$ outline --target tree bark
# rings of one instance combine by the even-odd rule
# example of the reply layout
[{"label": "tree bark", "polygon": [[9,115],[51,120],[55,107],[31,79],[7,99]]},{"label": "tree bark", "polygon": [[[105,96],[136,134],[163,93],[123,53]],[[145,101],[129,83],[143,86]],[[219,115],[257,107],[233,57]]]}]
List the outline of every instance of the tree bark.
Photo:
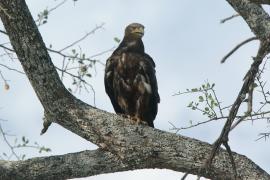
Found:
[{"label": "tree bark", "polygon": [[[0,16],[3,23],[8,34],[12,45],[46,113],[51,121],[58,124],[75,133],[85,139],[99,146],[100,149],[93,151],[87,151],[59,156],[43,157],[30,159],[25,161],[0,161],[0,179],[61,179],[90,176],[105,173],[147,168],[163,168],[170,169],[181,172],[186,172],[214,179],[232,179],[234,175],[227,153],[222,149],[215,158],[210,171],[201,168],[213,147],[209,144],[198,140],[154,129],[143,125],[134,125],[129,119],[97,109],[79,100],[67,91],[60,79],[54,67],[41,36],[24,0],[0,0]],[[268,34],[269,19],[262,8],[257,5],[246,0],[227,0],[244,18],[255,34],[261,38]],[[270,175],[263,170],[253,162],[244,156],[234,153],[234,158],[236,163],[238,176],[242,179],[270,179]],[[248,15],[254,11],[249,8],[254,6],[259,11],[264,13]],[[261,16],[255,18],[257,22],[253,22],[254,16]],[[265,22],[260,23],[258,19]]]}]

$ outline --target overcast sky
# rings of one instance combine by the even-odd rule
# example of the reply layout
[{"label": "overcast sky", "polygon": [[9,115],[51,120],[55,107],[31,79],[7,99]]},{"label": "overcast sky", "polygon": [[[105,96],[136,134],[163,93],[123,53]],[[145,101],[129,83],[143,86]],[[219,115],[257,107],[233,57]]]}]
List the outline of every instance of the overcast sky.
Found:
[{"label": "overcast sky", "polygon": [[[66,45],[78,39],[101,23],[105,23],[104,29],[98,31],[79,44],[83,51],[89,56],[108,49],[118,44],[112,39],[115,37],[122,38],[125,26],[134,22],[139,22],[145,26],[145,35],[143,39],[146,51],[155,60],[161,102],[155,123],[155,127],[170,132],[170,122],[179,127],[188,125],[190,120],[195,122],[203,120],[201,114],[190,110],[186,106],[194,97],[188,95],[178,96],[171,96],[176,92],[190,88],[197,87],[206,81],[215,82],[217,93],[224,105],[229,105],[234,101],[242,84],[242,80],[252,61],[251,57],[255,55],[258,46],[258,42],[252,42],[242,48],[237,52],[224,64],[220,64],[220,59],[233,47],[238,43],[253,36],[245,22],[239,17],[220,25],[220,20],[235,13],[225,0],[206,0],[202,1],[178,0],[138,0],[134,1],[128,0],[115,0],[111,1],[99,0],[79,0],[75,5],[71,0],[49,15],[48,24],[40,27],[40,31],[47,46],[52,43],[54,49],[60,49]],[[51,153],[41,155],[55,155],[97,148],[80,137],[57,125],[53,124],[45,135],[41,136],[43,109],[26,77],[6,70],[0,67],[2,72],[10,82],[10,91],[0,90],[0,118],[8,119],[8,122],[1,122],[3,127],[19,137],[24,135],[35,141],[52,149]],[[232,150],[247,156],[264,169],[270,174],[270,158],[268,154],[270,150],[270,141],[255,141],[259,133],[269,130],[265,121],[253,123],[249,122],[243,123],[230,134],[230,143]],[[181,178],[181,173],[165,170],[141,170],[137,171],[95,176],[87,179],[93,180],[114,179],[141,179],[157,180],[166,178],[172,180]],[[212,143],[218,136],[223,126],[223,121],[201,126],[180,132],[180,134],[195,138]],[[97,64],[97,73],[89,82],[94,86],[96,94],[96,107],[113,112],[109,99],[105,94],[103,80],[104,66]],[[61,0],[27,0],[28,5],[35,19],[38,13],[46,8],[54,7]],[[83,92],[75,95],[89,104],[93,104],[93,93]],[[20,65],[5,58],[0,57],[0,61],[14,67],[21,69]],[[37,152],[27,150],[27,157],[40,156]],[[97,57],[104,64],[110,53]],[[58,64],[62,61],[60,57],[53,55],[54,64]],[[3,142],[0,138],[0,152],[7,150],[3,146]]]}]

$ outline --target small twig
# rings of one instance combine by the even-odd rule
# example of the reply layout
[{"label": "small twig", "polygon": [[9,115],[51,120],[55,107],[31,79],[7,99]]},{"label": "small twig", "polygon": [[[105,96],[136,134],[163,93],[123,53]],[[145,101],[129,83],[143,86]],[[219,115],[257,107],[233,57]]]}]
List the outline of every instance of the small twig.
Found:
[{"label": "small twig", "polygon": [[220,103],[221,103],[217,97],[215,90],[212,88],[211,90],[214,96],[217,103],[220,114],[222,117],[224,116],[223,113]]},{"label": "small twig", "polygon": [[268,139],[270,135],[270,133],[261,133],[258,135],[262,137],[260,137],[254,141],[257,141],[263,138],[265,138],[265,141],[267,137]]},{"label": "small twig", "polygon": [[219,22],[221,23],[225,23],[225,22],[234,18],[240,16],[239,14],[235,14],[231,16],[223,19]]},{"label": "small twig", "polygon": [[1,71],[0,72],[0,76],[2,80],[3,80],[6,85],[7,83],[7,81],[3,75]]},{"label": "small twig", "polygon": [[181,180],[185,180],[186,178],[189,174],[190,173],[186,173],[182,176]]},{"label": "small twig", "polygon": [[103,24],[97,26],[91,31],[85,34],[84,36],[68,45],[65,47],[59,50],[61,52],[71,47],[80,42],[86,38],[90,35],[93,34],[99,29],[103,28],[103,27],[105,23],[101,23]]},{"label": "small twig", "polygon": [[[95,97],[95,91],[93,86],[83,79],[82,80],[81,76],[77,75],[75,75],[63,69],[59,68],[56,66],[54,67],[61,72],[63,72],[74,78],[78,79],[80,82],[84,83],[84,85],[88,85],[91,89],[93,93],[94,98],[93,99],[94,106],[96,106]],[[84,87],[87,89],[85,86]]]},{"label": "small twig", "polygon": [[258,40],[258,38],[256,37],[252,37],[250,38],[249,38],[242,42],[236,46],[227,54],[222,58],[221,63],[224,63],[226,60],[227,59],[237,50],[242,46],[245,44],[254,40]]},{"label": "small twig", "polygon": [[[205,98],[206,104],[207,104],[210,109],[211,109],[214,114],[214,117],[217,117],[217,115],[214,109],[210,104],[208,98],[207,91],[204,92]],[[218,103],[218,102],[217,101],[217,103]]]},{"label": "small twig", "polygon": [[[58,4],[54,7],[52,8],[47,11],[48,13],[48,14],[55,10],[67,2],[67,0],[64,0]],[[44,16],[43,15],[34,21],[39,24],[36,25],[40,26],[44,24],[42,23],[41,23],[44,18]]]},{"label": "small twig", "polygon": [[[80,60],[84,60],[88,61],[92,63],[98,63],[103,65],[105,64],[100,61],[98,60],[93,60],[92,57],[94,56],[91,56],[87,58],[88,57],[83,58],[71,55],[69,55],[65,54],[60,51],[54,50],[50,48],[47,48],[48,51],[59,55],[63,57],[64,58],[68,58]],[[98,54],[101,55],[111,50],[109,50],[105,51]]]},{"label": "small twig", "polygon": [[247,110],[244,116],[241,118],[235,123],[231,126],[230,131],[231,131],[238,125],[247,117],[250,116],[251,112],[252,114],[253,100],[253,92],[254,88],[252,83],[249,88],[248,94],[247,109]]},{"label": "small twig", "polygon": [[25,74],[25,73],[16,69],[12,68],[9,67],[5,65],[0,63],[0,66],[4,67],[9,70],[11,70],[17,72],[21,74]]},{"label": "small twig", "polygon": [[2,47],[2,48],[12,52],[16,52],[14,50],[5,46],[1,44],[0,43],[0,47]]},{"label": "small twig", "polygon": [[114,45],[113,47],[107,50],[101,52],[93,55],[89,57],[91,59],[95,57],[100,56],[106,53],[113,51],[116,47]]},{"label": "small twig", "polygon": [[6,137],[6,135],[2,128],[1,123],[0,125],[0,132],[2,135],[5,142],[8,146],[12,153],[12,155],[13,155],[18,159],[16,160],[20,160],[19,156],[18,156],[14,150],[14,147],[11,145]]},{"label": "small twig", "polygon": [[237,172],[235,163],[232,153],[230,146],[229,146],[227,141],[222,144],[225,146],[225,147],[229,155],[232,166],[234,172],[235,180],[237,179]]},{"label": "small twig", "polygon": [[216,117],[212,118],[208,120],[201,122],[196,123],[196,124],[184,127],[180,127],[180,128],[175,127],[172,123],[168,122],[174,127],[169,130],[177,130],[177,132],[181,130],[189,129],[203,124],[209,123],[209,122],[218,120],[228,118],[226,117]]},{"label": "small twig", "polygon": [[211,90],[211,86],[210,88],[200,89],[202,90],[198,89],[196,91],[192,91],[192,89],[187,91],[181,92],[180,91],[176,93],[175,93],[171,96],[176,96],[185,94],[196,93],[201,93],[199,92],[203,93],[205,91]]},{"label": "small twig", "polygon": [[[62,65],[62,69],[66,71],[67,70],[63,68],[65,68],[65,62],[66,58],[64,57],[63,56]],[[61,74],[61,81],[63,81],[64,75],[64,71],[62,71]]]},{"label": "small twig", "polygon": [[54,7],[48,10],[48,12],[51,12],[55,10],[61,6],[68,1],[66,0],[64,0],[58,4]]},{"label": "small twig", "polygon": [[0,29],[0,33],[7,35],[8,35],[5,31],[1,30]]}]

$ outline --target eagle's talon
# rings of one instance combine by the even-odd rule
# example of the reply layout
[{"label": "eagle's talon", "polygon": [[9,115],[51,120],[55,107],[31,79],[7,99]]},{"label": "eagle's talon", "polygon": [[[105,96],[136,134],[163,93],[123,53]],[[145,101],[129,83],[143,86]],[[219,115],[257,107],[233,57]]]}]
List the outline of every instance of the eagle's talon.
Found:
[{"label": "eagle's talon", "polygon": [[133,120],[131,121],[135,122],[136,125],[148,125],[148,123],[147,122],[142,120],[141,118],[134,116],[130,118]]}]

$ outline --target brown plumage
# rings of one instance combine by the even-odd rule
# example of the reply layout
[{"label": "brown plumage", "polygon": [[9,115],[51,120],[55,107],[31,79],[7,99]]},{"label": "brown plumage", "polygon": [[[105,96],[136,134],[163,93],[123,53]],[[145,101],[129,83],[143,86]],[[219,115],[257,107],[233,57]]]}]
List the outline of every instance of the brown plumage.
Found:
[{"label": "brown plumage", "polygon": [[155,64],[153,60],[149,55],[145,53],[142,38],[144,34],[144,26],[137,23],[132,23],[126,27],[124,37],[118,48],[114,51],[107,61],[105,71],[105,75],[104,79],[106,92],[110,99],[116,113],[127,115],[138,121],[145,121],[149,126],[154,127],[153,122],[156,116],[160,99],[158,92],[157,82],[155,74]]}]

